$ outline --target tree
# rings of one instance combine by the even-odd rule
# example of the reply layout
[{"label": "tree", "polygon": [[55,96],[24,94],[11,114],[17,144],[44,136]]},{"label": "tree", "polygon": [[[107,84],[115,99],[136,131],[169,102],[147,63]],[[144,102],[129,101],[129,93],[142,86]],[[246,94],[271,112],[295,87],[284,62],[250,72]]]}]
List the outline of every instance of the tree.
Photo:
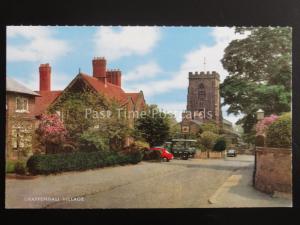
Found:
[{"label": "tree", "polygon": [[135,133],[136,138],[140,138],[139,137],[144,139],[149,143],[150,147],[156,146],[157,145],[161,145],[168,139],[170,132],[170,126],[169,122],[168,115],[163,112],[159,111],[159,110],[156,105],[151,105],[146,107],[145,115],[140,115],[140,117],[136,120],[135,125]]},{"label": "tree", "polygon": [[267,117],[263,117],[265,118],[263,119],[256,124],[256,135],[264,135],[268,126],[278,119],[278,116],[273,114]]},{"label": "tree", "polygon": [[284,148],[291,148],[292,144],[292,120],[291,113],[286,113],[282,115],[267,127],[266,132],[266,143],[268,147],[272,147],[279,148],[283,147]]},{"label": "tree", "polygon": [[46,146],[46,154],[53,153],[57,153],[60,149],[63,142],[64,142],[67,135],[67,132],[64,126],[64,125],[57,114],[51,114],[49,115],[42,115],[41,118],[39,126],[36,131],[36,132],[41,143]]},{"label": "tree", "polygon": [[169,137],[172,138],[179,138],[181,135],[181,124],[177,122],[177,121],[174,114],[169,113],[167,117],[166,118],[168,121],[170,129],[170,133]]},{"label": "tree", "polygon": [[221,137],[217,139],[215,144],[214,145],[213,150],[216,151],[224,151],[226,148],[226,141],[224,137]]},{"label": "tree", "polygon": [[292,37],[291,28],[277,28],[265,27],[263,28],[236,28],[236,33],[244,34],[246,32],[250,33],[246,38],[232,41],[226,48],[222,61],[223,67],[228,71],[229,75],[221,85],[221,95],[224,99],[223,105],[230,105],[227,112],[236,115],[240,113],[246,114],[237,124],[242,124],[245,133],[249,134],[253,131],[253,127],[257,122],[255,114],[259,108],[263,109],[266,115],[277,114],[290,111],[291,95],[291,77],[292,69],[291,65],[292,61]]},{"label": "tree", "polygon": [[210,151],[213,147],[219,136],[216,134],[210,131],[206,131],[204,132],[200,135],[200,139],[199,142],[204,146],[206,150],[209,149]]},{"label": "tree", "polygon": [[200,127],[200,131],[199,129],[200,134],[206,131],[208,131],[212,132],[216,134],[218,134],[220,130],[216,123],[214,121],[210,121],[210,122],[203,123]]}]

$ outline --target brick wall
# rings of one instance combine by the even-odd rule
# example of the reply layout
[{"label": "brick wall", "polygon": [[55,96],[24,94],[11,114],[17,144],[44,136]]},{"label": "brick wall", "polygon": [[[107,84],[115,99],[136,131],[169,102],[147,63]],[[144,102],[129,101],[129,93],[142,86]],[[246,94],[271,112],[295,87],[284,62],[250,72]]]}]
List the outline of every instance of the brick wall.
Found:
[{"label": "brick wall", "polygon": [[290,193],[292,190],[292,155],[291,149],[279,148],[257,147],[256,150],[256,161],[255,184],[255,188],[264,192],[269,193],[274,193],[274,191],[282,192],[286,192]]},{"label": "brick wall", "polygon": [[[6,115],[6,157],[10,159],[17,159],[19,156],[19,152],[18,154],[16,150],[13,150],[12,145],[12,127],[15,126],[21,126],[27,128],[32,132],[31,136],[34,136],[34,123],[35,119],[33,115],[33,113],[35,105],[35,98],[34,96],[24,95],[25,94],[12,93],[8,92],[7,94],[6,92],[6,102],[7,106]],[[26,97],[28,100],[28,112],[20,113],[21,112],[16,112],[16,97]]]}]

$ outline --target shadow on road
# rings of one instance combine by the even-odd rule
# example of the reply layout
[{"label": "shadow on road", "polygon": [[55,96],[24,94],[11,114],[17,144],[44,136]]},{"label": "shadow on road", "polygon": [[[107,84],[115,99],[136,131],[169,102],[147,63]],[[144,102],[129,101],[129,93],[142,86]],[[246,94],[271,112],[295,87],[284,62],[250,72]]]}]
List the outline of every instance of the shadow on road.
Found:
[{"label": "shadow on road", "polygon": [[253,165],[252,164],[248,165],[226,165],[208,164],[191,164],[187,162],[181,161],[183,162],[173,162],[168,165],[173,166],[182,166],[188,168],[197,168],[202,169],[200,168],[206,169],[221,170],[225,170],[234,171],[240,169],[248,169],[253,167]]}]

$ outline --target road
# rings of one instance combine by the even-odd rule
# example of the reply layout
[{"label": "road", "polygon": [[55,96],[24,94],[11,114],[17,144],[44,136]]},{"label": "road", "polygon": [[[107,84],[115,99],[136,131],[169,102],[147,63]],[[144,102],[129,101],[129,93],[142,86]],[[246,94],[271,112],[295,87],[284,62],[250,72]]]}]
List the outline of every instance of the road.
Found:
[{"label": "road", "polygon": [[[254,190],[251,186],[251,182],[254,160],[253,156],[244,155],[240,155],[236,158],[216,159],[207,159],[173,160],[170,162],[142,162],[136,165],[120,166],[81,172],[70,172],[57,175],[41,176],[32,180],[20,180],[6,179],[6,207],[9,208],[186,208],[227,207],[268,206],[290,206],[290,200],[280,199],[274,199],[267,195]],[[235,186],[228,190],[221,187],[231,179],[235,179],[237,176],[242,182],[237,181]],[[213,197],[215,200],[214,204],[209,203],[209,199]],[[236,193],[232,193],[232,188],[236,189]],[[230,196],[229,200],[226,196]]]}]

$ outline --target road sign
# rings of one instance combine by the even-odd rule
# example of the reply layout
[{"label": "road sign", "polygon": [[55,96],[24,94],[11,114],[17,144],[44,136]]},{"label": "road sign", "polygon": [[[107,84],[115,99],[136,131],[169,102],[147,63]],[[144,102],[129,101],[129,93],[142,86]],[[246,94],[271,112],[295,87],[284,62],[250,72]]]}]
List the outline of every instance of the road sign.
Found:
[{"label": "road sign", "polygon": [[189,133],[189,126],[182,126],[182,133]]}]

